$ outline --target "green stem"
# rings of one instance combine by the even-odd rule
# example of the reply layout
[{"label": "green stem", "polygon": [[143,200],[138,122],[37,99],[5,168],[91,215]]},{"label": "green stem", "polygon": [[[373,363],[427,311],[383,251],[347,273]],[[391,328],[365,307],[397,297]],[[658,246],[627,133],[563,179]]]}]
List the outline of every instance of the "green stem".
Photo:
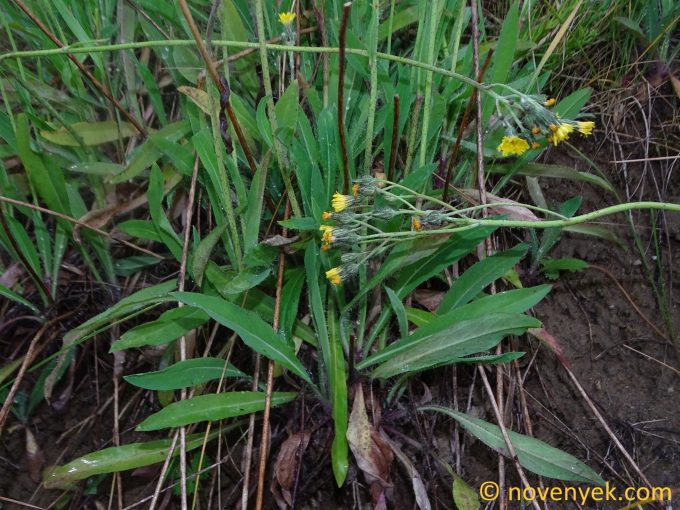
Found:
[{"label": "green stem", "polygon": [[[282,145],[280,141],[277,137],[278,129],[278,124],[272,90],[267,57],[267,53],[268,45],[266,44],[264,22],[264,14],[262,0],[256,0],[256,22],[257,26],[258,42],[257,46],[259,49],[265,94],[267,99],[267,108],[274,144],[275,153],[277,161],[294,216],[301,217],[302,213],[293,188],[288,171],[288,165],[284,158]],[[292,47],[287,45],[282,45],[286,52],[292,51]]]},{"label": "green stem", "polygon": [[[96,46],[67,46],[63,48],[10,52],[0,56],[0,61],[9,58],[19,59],[43,56],[50,56],[68,53],[72,54],[93,53],[148,48],[187,47],[195,46],[195,41],[191,39],[178,39],[174,40],[156,40]],[[493,97],[505,101],[503,97],[494,92],[488,85],[480,83],[470,77],[433,65],[394,55],[377,52],[376,58],[422,69],[458,80]],[[275,51],[321,54],[337,54],[340,50],[335,47],[311,47],[299,46],[291,47],[286,45],[225,40],[217,40],[212,42],[213,47],[229,47],[245,49],[254,48],[262,50]],[[346,48],[346,53],[368,58],[368,51],[355,48]],[[505,88],[511,88],[506,85]]]}]

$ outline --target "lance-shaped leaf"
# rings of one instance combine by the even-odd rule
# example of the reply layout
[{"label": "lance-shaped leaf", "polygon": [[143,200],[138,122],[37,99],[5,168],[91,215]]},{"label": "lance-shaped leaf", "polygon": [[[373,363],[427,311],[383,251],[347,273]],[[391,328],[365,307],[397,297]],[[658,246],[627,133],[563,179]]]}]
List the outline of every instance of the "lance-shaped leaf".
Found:
[{"label": "lance-shaped leaf", "polygon": [[[163,462],[167,456],[172,443],[171,439],[164,439],[155,441],[129,444],[117,447],[108,448],[87,454],[61,466],[54,466],[44,470],[43,477],[45,488],[50,489],[66,489],[72,487],[74,482],[88,478],[96,475],[124,471]],[[205,443],[205,433],[192,434],[186,438],[186,451],[194,450]],[[237,427],[241,424],[235,423],[219,431],[224,433]],[[218,437],[218,433],[214,432],[208,436],[208,440]],[[172,452],[172,456],[177,456],[181,450],[177,447]]]},{"label": "lance-shaped leaf", "polygon": [[311,379],[296,356],[293,348],[275,332],[273,328],[257,315],[223,299],[198,293],[174,292],[172,296],[188,305],[200,308],[218,322],[236,332],[249,347],[266,357],[281,364],[303,379],[311,384]]},{"label": "lance-shaped leaf", "polygon": [[122,335],[120,339],[113,343],[110,348],[110,353],[131,348],[149,345],[159,345],[166,344],[184,335],[188,332],[202,325],[209,320],[209,316],[203,310],[193,307],[180,307],[166,311],[156,320],[136,326]]},{"label": "lance-shaped leaf", "polygon": [[[149,431],[182,426],[204,421],[214,421],[253,413],[264,409],[265,403],[265,393],[261,392],[243,391],[203,395],[172,403],[158,412],[150,416],[137,427],[136,431]],[[293,392],[274,392],[271,398],[271,406],[274,407],[294,400],[297,394]]]},{"label": "lance-shaped leaf", "polygon": [[163,370],[126,376],[123,377],[127,382],[141,388],[153,390],[159,390],[163,391],[179,389],[194,386],[225,377],[240,377],[247,378],[247,375],[230,364],[226,364],[225,360],[217,358],[196,358],[177,362]]},{"label": "lance-shaped leaf", "polygon": [[382,352],[388,359],[372,372],[372,377],[377,378],[387,378],[398,374],[418,371],[458,361],[459,358],[486,351],[497,345],[507,335],[524,333],[528,328],[536,327],[540,322],[534,318],[519,314],[491,313],[479,318],[461,321],[442,331],[411,341],[410,337],[396,342]]},{"label": "lance-shaped leaf", "polygon": [[[541,476],[568,481],[575,481],[604,486],[605,482],[595,471],[572,455],[552,447],[540,440],[507,430],[508,435],[520,463],[526,469]],[[485,444],[504,455],[509,456],[506,445],[499,427],[492,424],[445,407],[435,406],[420,407],[419,411],[437,411],[448,415],[455,419],[461,426]]]}]

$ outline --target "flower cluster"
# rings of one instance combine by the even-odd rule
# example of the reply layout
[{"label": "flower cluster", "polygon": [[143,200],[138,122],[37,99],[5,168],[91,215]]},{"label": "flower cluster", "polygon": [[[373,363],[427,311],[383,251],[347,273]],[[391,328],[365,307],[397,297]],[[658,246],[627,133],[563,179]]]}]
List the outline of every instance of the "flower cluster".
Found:
[{"label": "flower cluster", "polygon": [[[332,268],[326,272],[326,276],[333,285],[340,285],[357,272],[359,266],[369,259],[378,256],[396,242],[391,236],[424,234],[424,230],[437,228],[447,221],[447,215],[438,210],[422,210],[412,205],[408,200],[414,198],[406,193],[412,192],[399,184],[372,177],[365,177],[356,180],[351,188],[351,194],[346,195],[337,192],[333,195],[331,203],[332,210],[322,213],[323,222],[333,222],[320,225],[321,237],[321,248],[324,252],[334,248],[341,248],[347,251],[341,255],[342,265]],[[410,222],[401,224],[405,231],[386,233],[372,223],[392,220],[399,216],[405,216]],[[373,200],[378,194],[387,205],[380,205],[381,201]],[[357,251],[358,246],[364,251]]]},{"label": "flower cluster", "polygon": [[293,12],[284,12],[286,11],[279,13],[279,21],[285,26],[283,27],[288,26],[292,24],[296,18],[296,14]]},{"label": "flower cluster", "polygon": [[549,108],[555,104],[555,98],[546,99],[542,96],[531,96],[517,93],[512,99],[497,97],[497,108],[499,116],[505,127],[506,133],[496,150],[505,156],[514,155],[521,155],[531,148],[535,149],[540,147],[540,141],[543,137],[550,143],[556,146],[561,142],[568,140],[572,133],[577,132],[585,136],[591,135],[596,123],[590,121],[581,121],[562,118]]}]

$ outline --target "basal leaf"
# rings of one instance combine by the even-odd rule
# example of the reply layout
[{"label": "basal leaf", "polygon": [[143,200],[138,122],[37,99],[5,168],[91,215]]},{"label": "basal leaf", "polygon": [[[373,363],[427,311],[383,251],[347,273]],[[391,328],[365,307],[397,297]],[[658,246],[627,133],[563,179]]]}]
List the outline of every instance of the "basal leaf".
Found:
[{"label": "basal leaf", "polygon": [[[601,486],[605,486],[605,481],[592,469],[572,455],[552,447],[540,440],[507,430],[508,435],[520,463],[526,469],[539,475],[561,480],[582,482]],[[499,427],[484,421],[453,410],[448,408],[437,406],[427,406],[419,408],[420,411],[434,411],[444,413],[455,419],[460,425],[477,438],[491,448],[508,456],[507,447]]]},{"label": "basal leaf", "polygon": [[[173,427],[178,427],[204,421],[215,421],[253,413],[265,409],[265,393],[261,392],[243,391],[204,395],[172,403],[160,411],[150,416],[136,427],[136,431],[150,431]],[[271,397],[271,406],[273,407],[287,403],[295,399],[298,394],[293,392],[274,392]]]},{"label": "basal leaf", "polygon": [[255,314],[223,299],[198,293],[176,292],[171,295],[188,305],[200,308],[218,322],[236,332],[249,347],[268,358],[281,364],[306,381],[311,383],[311,379],[296,356],[293,348],[274,331],[272,327]]},{"label": "basal leaf", "polygon": [[247,378],[247,375],[230,364],[226,365],[225,360],[217,358],[196,358],[177,362],[163,370],[139,374],[123,376],[127,382],[138,387],[151,390],[174,390],[194,386],[225,377],[240,377]]}]

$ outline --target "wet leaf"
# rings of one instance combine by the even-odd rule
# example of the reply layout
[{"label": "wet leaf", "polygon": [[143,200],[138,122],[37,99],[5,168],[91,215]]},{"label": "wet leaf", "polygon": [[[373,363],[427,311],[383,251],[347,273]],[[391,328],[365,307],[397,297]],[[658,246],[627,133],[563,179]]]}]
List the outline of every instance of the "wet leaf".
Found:
[{"label": "wet leaf", "polygon": [[184,94],[206,114],[210,115],[210,102],[208,93],[205,91],[197,88],[184,86],[177,87],[178,92]]},{"label": "wet leaf", "polygon": [[[92,122],[79,122],[75,123],[70,126],[71,130],[78,136],[84,145],[91,146],[111,142],[133,136],[137,134],[137,130],[132,124],[125,122],[118,122],[111,120],[110,121]],[[41,135],[46,139],[51,142],[58,145],[79,147],[80,143],[66,127],[62,127],[54,131],[41,131]]]},{"label": "wet leaf", "polygon": [[150,345],[161,345],[166,344],[182,336],[188,332],[204,324],[209,320],[209,316],[199,308],[187,306],[172,309],[165,312],[156,320],[139,325],[129,330],[110,346],[110,352],[115,352],[126,349]]},{"label": "wet leaf", "polygon": [[[572,455],[552,447],[540,440],[507,430],[508,435],[517,455],[517,459],[524,468],[538,475],[561,480],[582,482],[601,486],[605,486],[605,481],[592,469]],[[508,457],[507,448],[499,427],[492,424],[445,407],[435,406],[420,407],[418,411],[432,411],[444,413],[456,420],[460,425],[486,445]]]},{"label": "wet leaf", "polygon": [[[64,489],[72,487],[74,482],[100,474],[118,472],[137,468],[163,462],[168,454],[172,441],[168,439],[138,443],[103,449],[90,453],[61,466],[54,466],[44,471],[42,478],[46,489]],[[199,447],[205,442],[205,433],[199,433],[186,437],[186,450],[190,451]],[[222,433],[235,428],[241,424],[237,423],[222,429]],[[179,454],[179,448],[175,448],[172,454],[173,458]],[[218,433],[212,433],[207,440],[217,437]]]},{"label": "wet leaf", "polygon": [[192,261],[192,269],[193,277],[197,284],[197,285],[201,286],[204,272],[212,251],[228,225],[224,224],[224,225],[215,227],[200,243],[193,254]]},{"label": "wet leaf", "polygon": [[256,314],[235,305],[223,299],[198,293],[176,292],[172,296],[188,305],[200,308],[221,324],[235,331],[250,348],[270,359],[279,363],[287,368],[307,382],[311,383],[311,379],[296,356],[293,348],[278,335],[269,324],[265,322]]},{"label": "wet leaf", "polygon": [[[261,392],[244,391],[202,395],[173,403],[156,413],[150,416],[137,426],[136,431],[149,431],[182,426],[205,421],[215,421],[253,413],[264,409],[265,403],[265,393]],[[295,399],[298,394],[293,392],[273,392],[271,399],[271,406],[273,407],[287,403]]]},{"label": "wet leaf", "polygon": [[452,488],[453,498],[458,510],[479,510],[480,504],[477,492],[468,485],[462,478],[455,476],[453,481]]},{"label": "wet leaf", "polygon": [[141,388],[153,390],[174,390],[194,386],[225,377],[240,377],[247,378],[247,375],[230,364],[226,365],[224,360],[216,358],[197,358],[180,361],[160,371],[124,376],[126,382]]},{"label": "wet leaf", "polygon": [[390,467],[393,460],[393,454],[391,448],[370,423],[366,410],[363,389],[360,383],[355,386],[355,397],[347,429],[347,440],[359,467],[364,473],[369,482],[379,481],[386,485],[389,477]]},{"label": "wet leaf", "polygon": [[[521,334],[531,327],[539,327],[541,322],[533,318],[520,314],[489,313],[479,318],[457,322],[449,328],[429,334],[422,333],[415,338],[418,332],[394,343],[379,353],[380,359],[388,359],[375,369],[371,375],[375,378],[385,378],[404,373],[415,372],[434,367],[456,362],[461,358],[486,351],[496,346],[505,336]],[[429,333],[429,329],[434,322],[421,329]],[[373,355],[374,359],[379,355]]]},{"label": "wet leaf", "polygon": [[303,433],[296,433],[287,438],[281,446],[274,467],[274,479],[272,480],[271,489],[279,508],[284,509],[292,507],[293,501],[293,492],[296,478],[304,452],[306,449],[310,439],[310,433],[306,431]]}]

